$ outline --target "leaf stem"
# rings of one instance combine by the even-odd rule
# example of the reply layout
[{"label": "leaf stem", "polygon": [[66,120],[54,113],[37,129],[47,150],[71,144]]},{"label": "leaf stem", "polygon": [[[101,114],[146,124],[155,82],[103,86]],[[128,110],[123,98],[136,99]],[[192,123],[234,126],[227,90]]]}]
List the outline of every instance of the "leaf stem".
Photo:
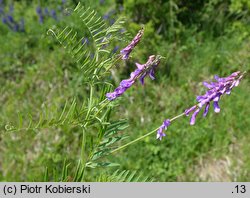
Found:
[{"label": "leaf stem", "polygon": [[124,148],[125,148],[130,145],[137,142],[142,139],[154,133],[158,130],[159,127],[150,132],[132,141],[122,146],[117,148],[117,149],[112,150],[110,153],[113,153],[118,151]]},{"label": "leaf stem", "polygon": [[[92,109],[93,94],[93,86],[94,85],[90,84],[90,93],[88,106],[88,110],[86,116],[86,118],[84,119],[88,120],[88,119],[90,115],[90,113]],[[88,122],[86,122],[84,126],[85,128],[88,124]]]},{"label": "leaf stem", "polygon": [[107,66],[106,71],[109,71],[120,59],[121,61],[122,56],[120,55],[119,54],[117,58],[108,68]]},{"label": "leaf stem", "polygon": [[[130,145],[135,143],[145,138],[146,137],[151,135],[157,131],[160,127],[157,128],[142,136],[122,146],[117,148],[117,149],[112,150],[110,153],[113,153],[125,148]],[[176,116],[170,119],[171,122],[185,115],[185,113],[183,113],[181,114]]]}]

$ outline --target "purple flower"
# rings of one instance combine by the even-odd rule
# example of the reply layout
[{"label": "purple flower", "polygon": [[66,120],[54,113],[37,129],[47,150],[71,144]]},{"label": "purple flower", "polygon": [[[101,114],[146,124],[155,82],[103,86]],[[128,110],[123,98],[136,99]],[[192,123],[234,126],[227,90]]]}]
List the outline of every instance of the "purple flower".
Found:
[{"label": "purple flower", "polygon": [[222,95],[231,93],[232,88],[238,86],[238,85],[244,74],[239,71],[233,73],[229,76],[224,78],[221,78],[217,76],[214,77],[216,81],[217,82],[206,83],[208,82],[203,82],[203,85],[207,88],[208,88],[207,92],[203,95],[197,97],[198,104],[190,108],[185,110],[185,114],[188,116],[192,111],[193,113],[190,120],[190,125],[194,125],[196,120],[196,118],[202,107],[205,106],[204,112],[203,114],[204,118],[206,116],[208,112],[210,107],[210,103],[213,103],[213,105],[215,113],[219,113],[220,112],[219,101]]},{"label": "purple flower", "polygon": [[36,9],[37,14],[39,18],[39,22],[42,23],[44,22],[44,19],[43,12],[40,6],[39,5]]},{"label": "purple flower", "polygon": [[[148,76],[152,75],[152,69],[155,69],[160,62],[160,56],[151,55],[146,63],[142,65],[137,63],[136,62],[137,69],[133,72],[130,74],[130,78],[125,80],[123,80],[121,81],[119,86],[113,91],[115,92],[107,93],[106,95],[107,99],[111,101],[122,95],[123,93],[135,83],[136,79],[138,79],[138,77],[143,85],[143,82],[142,82],[147,75],[150,75]],[[151,74],[150,73],[151,71]]]},{"label": "purple flower", "polygon": [[187,117],[191,111],[192,113],[197,107],[197,105],[194,105],[196,106],[192,106],[191,108],[185,110],[185,113]]},{"label": "purple flower", "polygon": [[105,14],[103,17],[104,20],[108,20],[110,16],[108,15],[110,14]]},{"label": "purple flower", "polygon": [[13,16],[9,15],[7,15],[7,18],[10,23],[15,23]]},{"label": "purple flower", "polygon": [[119,47],[120,46],[115,46],[113,50],[112,49],[112,53],[116,53],[118,51]]},{"label": "purple flower", "polygon": [[164,130],[167,130],[167,128],[171,123],[171,122],[168,118],[166,121],[165,119],[162,125],[161,125],[157,131],[157,135],[156,138],[160,140],[162,140],[163,137],[167,135],[164,133]]},{"label": "purple flower", "polygon": [[129,58],[129,55],[132,51],[135,46],[139,43],[144,32],[144,31],[143,27],[137,34],[128,46],[121,50],[120,53],[123,55],[122,58],[124,60]]},{"label": "purple flower", "polygon": [[16,28],[15,26],[16,24],[12,16],[11,15],[7,15],[9,16],[6,16],[2,18],[2,22],[8,26],[9,28],[10,29],[14,31],[16,31],[15,27]]},{"label": "purple flower", "polygon": [[52,19],[53,17],[56,21],[57,19],[57,15],[55,10],[53,9],[52,8],[51,13]]},{"label": "purple flower", "polygon": [[155,62],[148,71],[147,71],[140,77],[140,81],[143,86],[144,84],[144,79],[147,75],[153,80],[155,80],[155,70],[159,63],[160,62]]},{"label": "purple flower", "polygon": [[49,10],[47,7],[45,9],[44,7],[44,12],[45,16],[49,16],[50,15]]},{"label": "purple flower", "polygon": [[3,16],[2,21],[4,24],[8,24],[8,20],[4,17]]},{"label": "purple flower", "polygon": [[42,14],[42,10],[40,6],[39,5],[36,9],[37,14]]},{"label": "purple flower", "polygon": [[190,121],[190,125],[194,125],[195,124],[196,118],[199,112],[200,112],[200,108],[197,108],[192,115]]},{"label": "purple flower", "polygon": [[9,22],[7,17],[3,17],[2,20],[3,23],[7,25],[11,30],[12,28],[12,27],[10,23]]}]

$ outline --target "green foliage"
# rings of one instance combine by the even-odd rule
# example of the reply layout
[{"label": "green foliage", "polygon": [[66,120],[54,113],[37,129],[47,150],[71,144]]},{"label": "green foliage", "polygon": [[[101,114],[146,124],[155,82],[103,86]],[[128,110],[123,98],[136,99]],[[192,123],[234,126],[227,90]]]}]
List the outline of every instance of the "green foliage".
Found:
[{"label": "green foliage", "polygon": [[[119,34],[125,19],[121,17],[111,26],[107,28],[105,23],[99,15],[93,10],[89,8],[85,8],[79,3],[74,10],[74,13],[70,13],[73,15],[76,14],[80,19],[84,26],[85,32],[88,37],[86,38],[83,36],[78,36],[76,31],[72,28],[68,26],[61,30],[57,30],[57,34],[53,30],[49,30],[57,39],[70,53],[74,59],[79,65],[86,77],[88,76],[98,78],[103,69],[105,71],[109,70],[110,65],[114,64],[115,59],[109,58],[106,54],[110,54],[109,50],[104,49],[106,45],[110,44],[111,41],[115,39],[119,39],[120,35]],[[91,42],[91,48],[84,49],[88,42]]]},{"label": "green foliage", "polygon": [[44,175],[44,182],[54,181],[61,182],[82,182],[84,179],[84,173],[85,167],[81,164],[80,160],[78,163],[74,172],[72,174],[74,175],[70,175],[71,172],[73,172],[69,170],[71,164],[67,164],[65,159],[63,166],[62,171],[61,173],[58,173],[56,169],[53,169],[53,173],[51,177],[50,176],[48,168],[46,167]]},{"label": "green foliage", "polygon": [[134,171],[132,172],[128,170],[126,171],[125,169],[124,171],[116,170],[113,174],[109,175],[102,175],[96,180],[99,182],[152,182],[153,180],[148,178],[148,177],[143,176],[142,174],[138,174],[137,171]]},{"label": "green foliage", "polygon": [[[10,133],[21,131],[33,131],[37,132],[46,129],[59,128],[63,129],[68,128],[69,131],[77,129],[82,132],[81,152],[80,155],[82,165],[78,164],[75,175],[74,181],[83,180],[83,172],[86,168],[107,167],[119,165],[111,162],[96,161],[100,158],[110,153],[115,145],[127,137],[124,135],[119,135],[118,132],[125,129],[128,123],[124,120],[120,120],[110,123],[110,116],[113,106],[105,97],[111,86],[109,82],[105,79],[111,68],[118,59],[111,56],[109,50],[104,50],[104,46],[110,43],[112,40],[120,38],[119,34],[124,20],[121,16],[112,26],[107,27],[101,17],[97,17],[97,13],[89,8],[85,8],[79,3],[74,10],[70,17],[78,17],[83,23],[91,44],[91,48],[84,49],[86,42],[81,41],[86,37],[80,36],[80,40],[76,29],[68,26],[60,31],[57,27],[57,34],[54,30],[49,30],[72,57],[79,66],[77,71],[84,75],[81,79],[83,84],[90,88],[84,93],[89,95],[88,100],[83,100],[79,97],[75,97],[72,102],[68,102],[60,108],[54,109],[54,107],[44,107],[44,111],[39,114],[39,119],[30,114],[25,116],[21,113],[17,113],[18,119],[18,123],[14,124],[6,124],[5,129]],[[68,166],[64,165],[63,171],[63,175],[60,180],[63,181],[67,180],[65,171],[68,172]],[[91,49],[94,53],[94,57],[91,56]],[[56,175],[54,175],[54,180],[58,180]],[[48,179],[48,175],[46,170],[46,179]],[[55,172],[57,169],[52,168]],[[61,157],[58,161],[62,161]],[[78,175],[80,171],[80,177]]]},{"label": "green foliage", "polygon": [[188,28],[192,27],[196,31],[205,31],[206,33],[216,37],[224,34],[227,28],[231,26],[233,21],[238,21],[243,17],[249,17],[249,2],[244,0],[240,1],[220,0],[198,1],[199,2],[187,1],[175,0],[163,1],[154,1],[142,0],[138,1],[134,0],[130,0],[128,1],[124,1],[125,11],[136,23],[144,23],[152,22],[155,30],[157,34],[164,35],[168,40],[175,41],[181,39],[185,36],[185,32]]},{"label": "green foliage", "polygon": [[[85,168],[81,164],[81,162],[79,162],[74,172],[72,174],[74,175],[70,175],[71,170],[69,170],[71,166],[70,164],[66,164],[66,160],[63,165],[62,172],[60,173],[56,172],[56,170],[53,171],[53,174],[50,178],[49,172],[50,171],[46,168],[44,176],[44,182],[54,181],[63,182],[80,182],[84,181],[84,172]],[[153,180],[146,177],[136,171],[130,172],[132,171],[127,170],[121,171],[122,170],[117,170],[110,174],[102,173],[94,180],[97,182],[148,182],[153,181]]]},{"label": "green foliage", "polygon": [[[169,127],[166,138],[160,142],[151,136],[116,153],[112,151],[158,127],[164,119],[174,116],[196,102],[194,97],[204,91],[200,82],[211,80],[213,75],[225,76],[237,70],[249,71],[249,34],[250,34],[248,1],[223,1],[219,0],[201,1],[124,1],[124,10],[118,10],[110,17],[118,19],[113,25],[108,26],[102,15],[120,7],[111,0],[100,6],[99,1],[84,1],[80,4],[68,2],[67,7],[77,7],[73,10],[67,9],[65,13],[71,13],[57,21],[50,19],[39,25],[35,9],[38,3],[34,1],[15,1],[15,17],[25,17],[26,32],[21,33],[11,32],[4,24],[0,23],[0,56],[1,60],[0,67],[0,177],[1,181],[90,181],[113,182],[151,181],[152,176],[157,181],[248,181],[250,169],[249,148],[249,110],[247,102],[249,98],[249,81],[247,75],[240,85],[228,96],[223,97],[221,101],[221,113],[217,115],[211,110],[206,120],[198,117],[196,126],[190,127],[187,118],[182,118]],[[127,78],[135,68],[134,62],[144,63],[150,54],[160,54],[168,58],[157,67],[155,82],[147,79],[144,86],[134,85],[118,100],[110,103],[105,98],[105,94],[114,88],[120,80]],[[120,57],[112,52],[114,46],[124,47],[132,36],[122,29],[124,25],[131,35],[135,35],[143,23],[146,31],[139,45],[133,50],[131,59],[123,64],[118,64]],[[40,6],[56,7],[58,2],[42,1]],[[54,37],[47,35],[48,30]]]}]

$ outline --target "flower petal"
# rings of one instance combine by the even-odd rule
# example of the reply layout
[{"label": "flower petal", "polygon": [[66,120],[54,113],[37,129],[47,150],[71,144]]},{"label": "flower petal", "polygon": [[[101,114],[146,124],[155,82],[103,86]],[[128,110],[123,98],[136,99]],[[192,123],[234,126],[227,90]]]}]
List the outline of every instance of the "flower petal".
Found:
[{"label": "flower petal", "polygon": [[208,103],[206,103],[205,109],[203,115],[203,117],[207,117],[206,116],[209,110],[210,105],[209,101]]},{"label": "flower petal", "polygon": [[134,82],[135,81],[127,80],[123,80],[120,82],[120,86],[123,87],[127,88],[131,87]]},{"label": "flower petal", "polygon": [[144,78],[146,77],[147,73],[145,73],[139,78],[141,79],[139,79],[142,85],[144,85]]},{"label": "flower petal", "polygon": [[113,93],[107,93],[106,95],[107,99],[111,101],[115,99],[117,97],[115,92],[111,92]]},{"label": "flower petal", "polygon": [[135,63],[138,69],[142,70],[145,66],[143,63],[143,65],[138,63]]},{"label": "flower petal", "polygon": [[206,82],[203,82],[203,85],[209,89],[214,88],[214,85],[210,84]]},{"label": "flower petal", "polygon": [[135,46],[139,43],[142,36],[144,32],[144,31],[142,28],[133,39],[130,44],[120,51],[121,54],[123,55],[122,58],[124,60],[129,58],[129,55]]},{"label": "flower petal", "polygon": [[135,78],[136,78],[141,74],[141,70],[140,69],[136,69],[135,71],[130,74],[130,79],[128,80],[135,80]]},{"label": "flower petal", "polygon": [[197,96],[196,99],[199,103],[200,102],[206,98],[205,96]]},{"label": "flower petal", "polygon": [[196,105],[190,108],[185,110],[185,113],[187,117],[191,111],[192,112],[198,107]]},{"label": "flower petal", "polygon": [[226,90],[226,94],[229,95],[231,94],[231,89],[227,89],[229,90]]},{"label": "flower petal", "polygon": [[150,69],[149,73],[149,77],[153,80],[155,80],[155,72],[153,67],[152,69]]},{"label": "flower petal", "polygon": [[213,106],[214,106],[214,110],[217,114],[218,113],[220,112],[220,108],[218,104],[218,101],[214,101]]},{"label": "flower petal", "polygon": [[168,118],[166,121],[165,119],[163,123],[164,129],[168,129],[167,128],[171,123],[171,122]]},{"label": "flower petal", "polygon": [[167,135],[163,132],[161,133],[157,133],[157,137],[156,138],[160,140],[163,140],[161,139]]},{"label": "flower petal", "polygon": [[196,120],[196,118],[199,112],[200,112],[200,108],[198,108],[192,115],[190,121],[190,125],[194,125]]}]

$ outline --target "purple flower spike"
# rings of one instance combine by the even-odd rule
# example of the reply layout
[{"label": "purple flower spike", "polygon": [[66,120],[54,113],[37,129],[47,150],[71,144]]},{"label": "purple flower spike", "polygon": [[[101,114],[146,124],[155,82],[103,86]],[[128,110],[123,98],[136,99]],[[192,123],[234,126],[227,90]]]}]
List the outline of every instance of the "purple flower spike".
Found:
[{"label": "purple flower spike", "polygon": [[213,102],[214,111],[217,113],[221,112],[220,111],[219,103],[220,97],[224,94],[230,94],[233,87],[237,87],[240,82],[240,81],[243,77],[244,73],[238,71],[233,73],[229,76],[224,78],[221,78],[217,76],[214,77],[217,82],[210,82],[212,83],[203,82],[203,85],[207,88],[208,88],[207,92],[203,95],[199,96],[196,98],[199,103],[196,105],[190,108],[185,110],[185,114],[189,116],[189,113],[194,112],[193,113],[190,120],[190,125],[194,125],[195,123],[196,118],[202,107],[205,105],[205,109],[203,115],[205,117],[209,111],[210,103]]},{"label": "purple flower spike", "polygon": [[164,130],[167,130],[167,128],[171,123],[171,122],[168,118],[166,121],[165,119],[162,125],[161,125],[157,131],[157,135],[156,138],[160,140],[162,140],[163,137],[167,135],[164,133]]},{"label": "purple flower spike", "polygon": [[129,45],[120,51],[120,52],[123,56],[122,57],[123,60],[125,60],[129,58],[129,55],[132,51],[135,46],[139,43],[144,32],[144,29],[142,28],[133,39]]},{"label": "purple flower spike", "polygon": [[136,79],[139,79],[142,84],[144,84],[144,79],[148,74],[149,76],[149,72],[156,67],[160,62],[160,56],[151,55],[148,60],[145,64],[142,64],[136,63],[137,69],[133,72],[130,74],[130,78],[125,80],[123,80],[121,81],[119,86],[113,91],[115,92],[107,93],[106,95],[107,99],[111,101],[122,95],[123,93],[135,83]]}]

